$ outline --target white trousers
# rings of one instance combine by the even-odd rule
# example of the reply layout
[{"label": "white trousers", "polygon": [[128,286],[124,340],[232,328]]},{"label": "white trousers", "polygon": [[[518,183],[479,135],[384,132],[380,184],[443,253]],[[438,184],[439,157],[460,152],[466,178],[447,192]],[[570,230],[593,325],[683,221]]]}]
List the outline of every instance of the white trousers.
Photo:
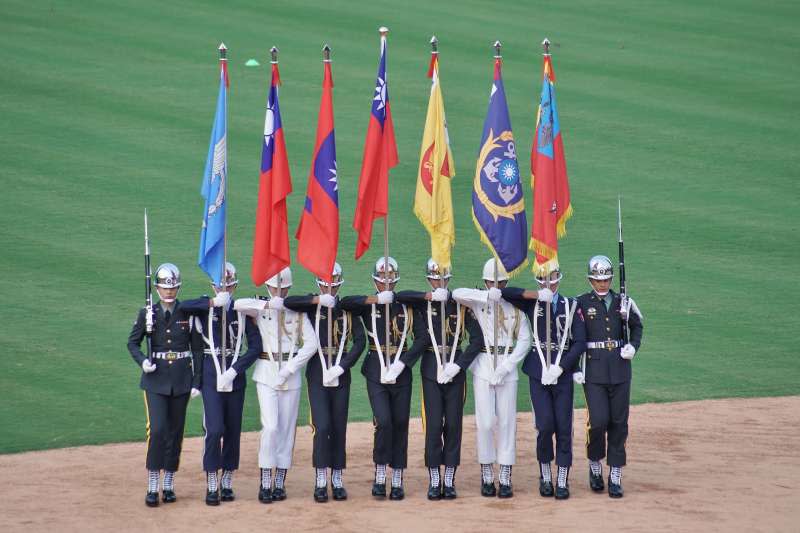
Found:
[{"label": "white trousers", "polygon": [[281,391],[276,390],[265,384],[256,382],[262,428],[260,439],[259,458],[259,468],[280,468],[287,469],[291,467],[292,457],[296,431],[296,425],[301,389],[293,389]]},{"label": "white trousers", "polygon": [[508,381],[496,386],[491,386],[489,382],[477,376],[473,376],[473,389],[474,395],[478,461],[482,464],[491,464],[496,462],[501,465],[515,465],[515,460],[517,385],[518,381]]}]

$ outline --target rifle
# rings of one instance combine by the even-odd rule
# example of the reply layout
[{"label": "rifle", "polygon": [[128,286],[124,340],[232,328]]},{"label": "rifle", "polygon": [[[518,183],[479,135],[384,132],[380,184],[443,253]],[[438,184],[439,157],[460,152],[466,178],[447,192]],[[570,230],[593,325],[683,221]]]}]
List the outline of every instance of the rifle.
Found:
[{"label": "rifle", "polygon": [[[624,310],[627,306],[627,300],[626,281],[624,257],[624,246],[622,230],[621,203],[621,196],[618,196],[618,244],[619,266],[619,280],[620,286],[619,290],[621,298],[621,305]],[[628,323],[628,314],[626,311],[623,315],[623,343],[627,344],[629,340]]]},{"label": "rifle", "polygon": [[145,279],[145,317],[146,349],[147,359],[152,362],[152,348],[153,316],[152,289],[150,253],[147,210],[145,207],[144,214],[144,240],[145,248],[144,257]]}]

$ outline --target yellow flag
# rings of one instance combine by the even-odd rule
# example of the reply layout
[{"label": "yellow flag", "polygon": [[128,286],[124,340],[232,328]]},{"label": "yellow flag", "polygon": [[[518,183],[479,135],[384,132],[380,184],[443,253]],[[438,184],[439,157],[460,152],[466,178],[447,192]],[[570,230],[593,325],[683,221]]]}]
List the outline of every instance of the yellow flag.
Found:
[{"label": "yellow flag", "polygon": [[420,162],[415,196],[414,213],[430,234],[432,258],[442,268],[451,268],[451,249],[455,241],[454,217],[452,205],[451,180],[455,174],[455,168],[449,144],[443,99],[439,81],[437,52],[433,52],[429,72],[432,83],[420,154]]}]

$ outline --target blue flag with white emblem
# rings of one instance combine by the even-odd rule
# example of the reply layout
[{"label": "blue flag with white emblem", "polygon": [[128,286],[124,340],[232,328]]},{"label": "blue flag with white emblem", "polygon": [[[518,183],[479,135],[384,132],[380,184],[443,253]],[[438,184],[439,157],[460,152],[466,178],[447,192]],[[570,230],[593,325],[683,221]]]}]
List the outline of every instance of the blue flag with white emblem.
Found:
[{"label": "blue flag with white emblem", "polygon": [[501,74],[501,59],[497,56],[494,67],[494,76],[473,183],[472,208],[473,220],[482,239],[509,274],[513,275],[526,265],[528,245],[527,220],[515,146]]},{"label": "blue flag with white emblem", "polygon": [[220,72],[220,82],[217,106],[203,178],[201,192],[205,202],[198,257],[198,264],[209,276],[214,284],[220,286],[225,259],[226,197],[227,160],[226,143],[226,110],[227,104],[226,83],[227,77],[223,62]]}]

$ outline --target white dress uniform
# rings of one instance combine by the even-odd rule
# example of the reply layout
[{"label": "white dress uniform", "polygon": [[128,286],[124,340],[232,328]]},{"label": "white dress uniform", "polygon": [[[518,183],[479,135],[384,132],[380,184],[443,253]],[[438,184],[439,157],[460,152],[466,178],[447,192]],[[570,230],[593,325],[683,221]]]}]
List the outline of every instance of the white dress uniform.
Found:
[{"label": "white dress uniform", "polygon": [[531,346],[531,336],[529,324],[526,316],[505,300],[497,301],[499,311],[497,368],[506,364],[510,369],[497,384],[491,384],[496,369],[492,361],[492,348],[494,344],[494,302],[489,302],[487,290],[461,288],[453,291],[453,299],[470,308],[480,325],[484,338],[484,351],[477,356],[469,368],[473,375],[478,458],[480,464],[515,465],[515,457],[517,386],[518,382],[517,365],[527,354]]},{"label": "white dress uniform", "polygon": [[[262,427],[259,452],[259,467],[263,469],[289,469],[291,465],[302,382],[301,370],[310,358],[317,353],[317,340],[313,327],[305,313],[298,313],[287,309],[281,310],[265,309],[266,301],[258,299],[240,299],[235,301],[235,309],[256,318],[261,335],[263,352],[255,364],[253,379],[256,383]],[[287,368],[291,373],[283,385],[279,377],[279,368]],[[284,353],[279,355],[278,330],[279,314],[283,314],[283,326],[281,330],[280,349]]]}]

